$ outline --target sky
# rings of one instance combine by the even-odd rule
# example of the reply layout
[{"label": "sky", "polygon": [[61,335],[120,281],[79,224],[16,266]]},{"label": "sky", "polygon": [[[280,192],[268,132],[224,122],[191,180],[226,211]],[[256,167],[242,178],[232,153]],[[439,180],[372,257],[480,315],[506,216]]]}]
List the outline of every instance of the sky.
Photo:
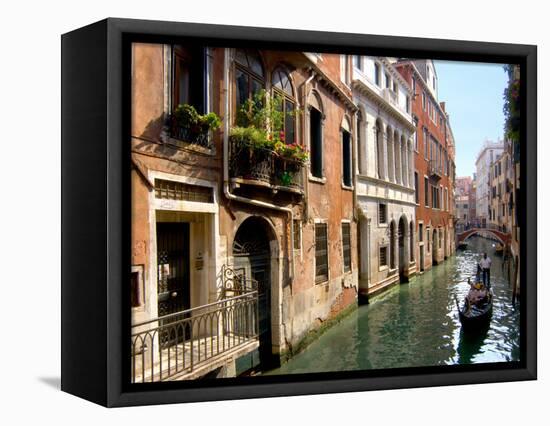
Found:
[{"label": "sky", "polygon": [[486,64],[467,62],[434,61],[438,78],[438,101],[446,103],[445,107],[450,117],[450,121],[456,144],[456,156],[455,160],[457,177],[472,176],[475,171],[475,161],[481,147],[486,139],[494,141],[502,139],[504,131],[503,92],[507,82],[507,75],[502,64]]}]

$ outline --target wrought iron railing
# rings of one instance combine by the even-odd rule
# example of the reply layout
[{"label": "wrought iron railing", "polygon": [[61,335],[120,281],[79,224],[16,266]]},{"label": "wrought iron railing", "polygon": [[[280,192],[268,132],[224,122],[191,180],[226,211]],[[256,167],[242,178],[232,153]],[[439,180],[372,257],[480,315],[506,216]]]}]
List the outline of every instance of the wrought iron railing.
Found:
[{"label": "wrought iron railing", "polygon": [[428,164],[428,169],[430,176],[432,176],[438,179],[442,177],[442,168],[440,164],[439,166],[435,160],[430,160]]},{"label": "wrought iron railing", "polygon": [[187,144],[195,146],[199,146],[207,149],[211,149],[213,145],[209,134],[210,132],[199,128],[195,129],[179,125],[175,117],[171,116],[169,119],[170,135],[172,138]]},{"label": "wrought iron railing", "polygon": [[258,340],[258,290],[251,290],[249,285],[250,291],[209,304],[153,319],[132,325],[131,346],[131,382],[136,383],[169,380],[192,372],[229,351]]},{"label": "wrought iron railing", "polygon": [[231,143],[230,162],[230,173],[232,178],[239,178],[256,181],[267,184],[271,186],[284,187],[301,191],[303,190],[303,181],[302,170],[304,165],[301,161],[279,155],[273,150],[261,148],[254,148],[241,144]]}]

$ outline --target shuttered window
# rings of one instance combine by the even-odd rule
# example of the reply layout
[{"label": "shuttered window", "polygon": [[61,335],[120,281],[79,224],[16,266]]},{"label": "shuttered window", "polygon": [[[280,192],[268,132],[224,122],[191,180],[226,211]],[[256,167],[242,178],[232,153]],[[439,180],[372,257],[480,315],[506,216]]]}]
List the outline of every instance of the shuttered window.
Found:
[{"label": "shuttered window", "polygon": [[323,223],[315,224],[315,282],[318,283],[323,282],[328,280],[328,239],[327,224]]},{"label": "shuttered window", "polygon": [[344,271],[347,272],[351,270],[351,230],[350,223],[342,223],[342,241],[343,253]]},{"label": "shuttered window", "polygon": [[293,225],[293,246],[295,250],[300,250],[301,248],[301,224],[300,220],[294,220]]},{"label": "shuttered window", "polygon": [[387,205],[385,204],[380,203],[379,206],[379,224],[386,224],[387,222]]},{"label": "shuttered window", "polygon": [[387,246],[381,247],[380,246],[379,257],[379,265],[380,267],[389,265],[388,264],[387,260],[388,254],[388,247]]}]

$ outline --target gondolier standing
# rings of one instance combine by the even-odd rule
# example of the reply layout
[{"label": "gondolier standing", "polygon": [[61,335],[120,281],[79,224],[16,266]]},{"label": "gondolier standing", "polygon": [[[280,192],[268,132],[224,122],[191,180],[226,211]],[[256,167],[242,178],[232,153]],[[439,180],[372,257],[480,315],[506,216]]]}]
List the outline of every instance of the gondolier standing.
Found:
[{"label": "gondolier standing", "polygon": [[491,259],[488,257],[486,252],[485,252],[482,259],[479,264],[481,268],[482,274],[482,280],[484,284],[487,288],[491,288],[490,281],[490,277]]}]

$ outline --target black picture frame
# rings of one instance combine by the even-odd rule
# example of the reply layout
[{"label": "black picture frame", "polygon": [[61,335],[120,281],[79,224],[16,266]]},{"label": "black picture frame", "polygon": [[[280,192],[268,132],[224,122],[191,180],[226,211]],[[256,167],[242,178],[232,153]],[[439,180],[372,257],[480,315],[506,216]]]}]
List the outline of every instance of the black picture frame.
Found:
[{"label": "black picture frame", "polygon": [[[108,407],[342,392],[512,381],[536,379],[537,325],[537,198],[537,47],[530,45],[509,44],[336,33],[109,18],[63,35],[62,40],[62,373],[62,390]],[[521,69],[521,148],[521,265],[521,358],[520,362],[316,374],[293,376],[225,379],[219,382],[189,382],[153,383],[137,388],[128,383],[124,360],[128,349],[124,343],[129,331],[127,272],[130,263],[129,186],[129,149],[123,144],[129,128],[129,43],[136,41],[160,42],[179,38],[192,38],[229,44],[311,51],[331,50],[340,52],[401,57],[427,57],[435,59],[519,64]]]}]

